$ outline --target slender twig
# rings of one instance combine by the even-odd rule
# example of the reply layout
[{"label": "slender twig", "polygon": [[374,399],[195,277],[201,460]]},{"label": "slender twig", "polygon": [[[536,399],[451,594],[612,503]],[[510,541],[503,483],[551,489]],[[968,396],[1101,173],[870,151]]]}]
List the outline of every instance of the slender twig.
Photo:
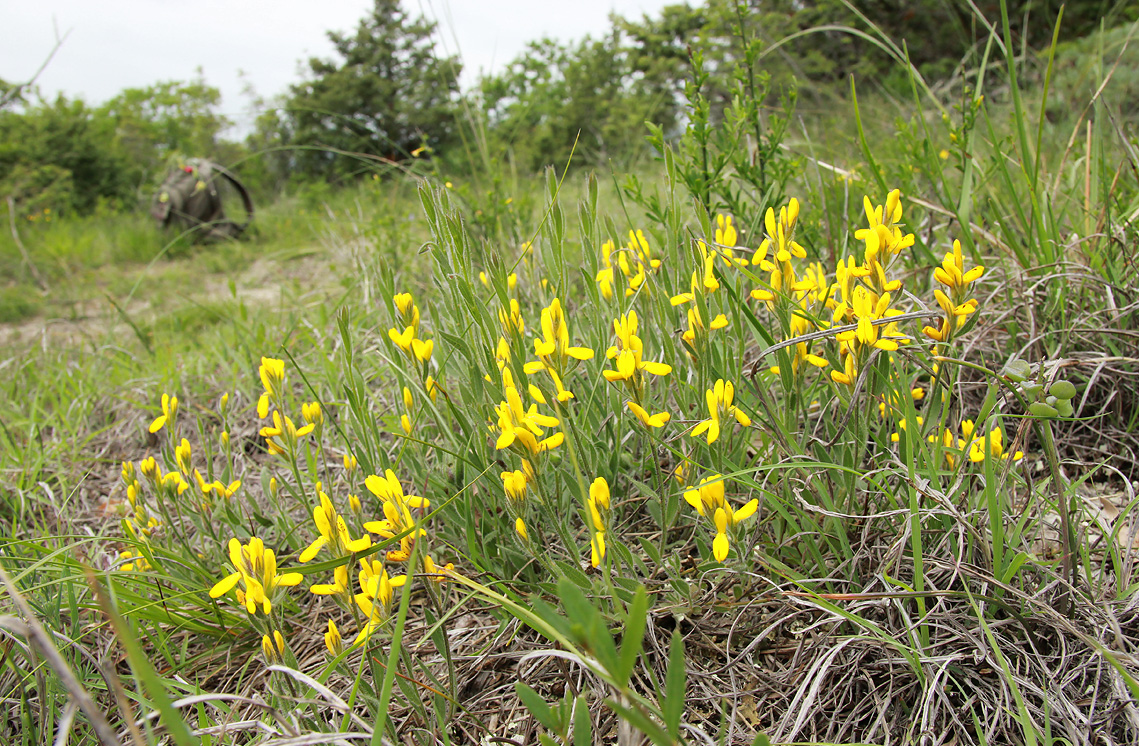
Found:
[{"label": "slender twig", "polygon": [[49,287],[35,265],[32,261],[29,254],[20,237],[16,226],[15,215],[16,210],[13,195],[7,195],[7,201],[10,229],[13,239],[21,255],[23,261],[28,267],[34,279],[40,287],[45,293],[49,291]]},{"label": "slender twig", "polygon": [[23,90],[33,85],[51,61],[68,36],[70,31],[60,36],[57,27],[55,31],[56,42],[52,49],[36,71],[29,80],[23,83],[13,85],[6,91],[0,94],[0,109],[2,109],[19,97]]}]

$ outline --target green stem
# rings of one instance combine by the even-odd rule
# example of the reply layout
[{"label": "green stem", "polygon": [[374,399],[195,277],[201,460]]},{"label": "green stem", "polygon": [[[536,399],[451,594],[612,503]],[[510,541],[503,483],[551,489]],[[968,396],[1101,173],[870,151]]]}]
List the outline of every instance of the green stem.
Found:
[{"label": "green stem", "polygon": [[[1053,436],[1050,421],[1038,420],[1037,425],[1049,466],[1052,482],[1056,493],[1057,507],[1061,523],[1061,544],[1062,548],[1061,567],[1063,578],[1074,587],[1078,569],[1074,550],[1076,542],[1071,517],[1071,510],[1065,491],[1059,465],[1059,459]],[[1067,614],[1070,609],[1071,599],[1066,590],[1059,599],[1061,612]]]}]

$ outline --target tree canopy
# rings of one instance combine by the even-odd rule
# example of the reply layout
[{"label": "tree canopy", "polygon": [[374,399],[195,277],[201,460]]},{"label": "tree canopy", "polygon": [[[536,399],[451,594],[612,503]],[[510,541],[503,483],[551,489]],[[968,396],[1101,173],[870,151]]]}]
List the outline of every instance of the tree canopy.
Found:
[{"label": "tree canopy", "polygon": [[287,143],[300,148],[295,156],[296,171],[307,176],[351,173],[360,170],[359,162],[341,156],[345,153],[375,156],[397,161],[407,158],[423,144],[435,150],[445,149],[455,138],[460,64],[457,57],[438,58],[432,38],[435,24],[421,17],[412,18],[397,0],[375,0],[373,8],[359,23],[354,33],[328,33],[341,60],[309,59],[310,79],[292,87],[283,119]]}]

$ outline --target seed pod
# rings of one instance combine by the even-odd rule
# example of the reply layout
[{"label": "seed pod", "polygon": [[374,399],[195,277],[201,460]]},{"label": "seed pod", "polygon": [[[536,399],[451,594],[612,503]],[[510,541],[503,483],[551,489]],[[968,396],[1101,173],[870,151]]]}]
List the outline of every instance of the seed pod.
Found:
[{"label": "seed pod", "polygon": [[1030,398],[1035,398],[1042,392],[1043,388],[1041,384],[1037,383],[1034,383],[1021,387],[1025,395]]},{"label": "seed pod", "polygon": [[1043,402],[1034,402],[1029,407],[1029,412],[1036,417],[1045,418],[1050,418],[1058,416],[1058,409]]},{"label": "seed pod", "polygon": [[1005,366],[1003,373],[1010,380],[1016,382],[1022,382],[1028,378],[1032,373],[1030,364],[1022,360],[1014,359]]},{"label": "seed pod", "polygon": [[1071,417],[1074,413],[1074,408],[1070,399],[1061,399],[1057,402],[1056,406],[1059,416],[1064,417]]},{"label": "seed pod", "polygon": [[1075,386],[1070,382],[1066,380],[1058,380],[1052,384],[1048,393],[1060,400],[1071,400],[1077,393]]},{"label": "seed pod", "polygon": [[1044,402],[1050,406],[1055,407],[1059,399],[1055,396],[1050,395],[1045,397]]}]

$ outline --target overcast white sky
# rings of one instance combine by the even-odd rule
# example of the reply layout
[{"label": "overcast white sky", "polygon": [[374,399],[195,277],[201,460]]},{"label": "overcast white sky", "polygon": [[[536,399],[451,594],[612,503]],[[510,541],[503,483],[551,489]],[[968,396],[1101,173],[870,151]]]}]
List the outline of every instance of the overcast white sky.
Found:
[{"label": "overcast white sky", "polygon": [[[161,80],[187,80],[201,67],[207,82],[222,91],[224,113],[237,122],[246,120],[250,100],[241,94],[247,82],[264,98],[284,91],[287,85],[300,79],[298,62],[313,56],[333,57],[326,30],[350,31],[373,4],[369,0],[35,0],[0,0],[0,79],[20,83],[30,78],[54,45],[56,28],[68,37],[37,83],[46,95],[62,92],[99,104],[126,87],[142,87]],[[440,43],[452,54],[457,44],[465,65],[464,84],[470,84],[479,70],[496,71],[516,56],[528,41],[547,35],[566,41],[607,31],[610,11],[629,18],[656,14],[668,0],[404,0],[404,7],[413,15],[422,14],[439,21]]]}]

